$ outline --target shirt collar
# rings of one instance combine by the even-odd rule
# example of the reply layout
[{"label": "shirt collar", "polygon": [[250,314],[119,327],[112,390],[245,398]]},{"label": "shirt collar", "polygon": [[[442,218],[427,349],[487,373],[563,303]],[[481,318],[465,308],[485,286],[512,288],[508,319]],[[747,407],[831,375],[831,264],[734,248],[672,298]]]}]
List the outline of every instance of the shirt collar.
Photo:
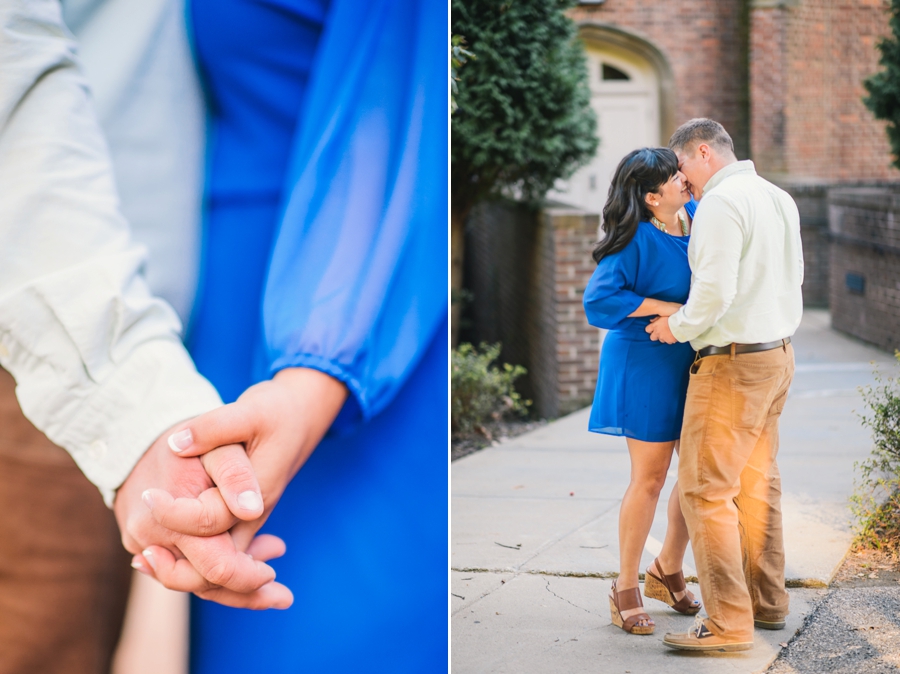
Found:
[{"label": "shirt collar", "polygon": [[722,168],[711,177],[703,188],[704,195],[709,191],[714,188],[727,178],[733,175],[741,173],[747,173],[756,174],[755,167],[752,160],[742,160],[730,164]]}]

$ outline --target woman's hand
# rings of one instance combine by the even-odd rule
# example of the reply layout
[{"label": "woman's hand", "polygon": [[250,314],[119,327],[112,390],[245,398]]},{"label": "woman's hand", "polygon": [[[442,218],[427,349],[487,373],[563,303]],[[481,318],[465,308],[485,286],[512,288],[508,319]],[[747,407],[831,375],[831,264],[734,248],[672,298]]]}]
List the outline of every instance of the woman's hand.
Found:
[{"label": "woman's hand", "polygon": [[[148,507],[155,521],[167,529],[190,536],[210,536],[230,530],[237,550],[247,550],[292,478],[305,462],[330,426],[347,397],[347,388],[335,379],[318,371],[304,368],[289,368],[279,372],[273,379],[250,387],[236,402],[217,409],[178,426],[169,438],[169,445],[179,460],[196,460],[189,457],[211,458],[219,447],[243,443],[260,486],[264,508],[262,516],[251,521],[239,521],[216,489],[208,491],[205,498],[178,498],[164,489],[149,490]],[[174,572],[176,561],[173,556],[165,553],[156,555],[154,575],[165,584]]]}]

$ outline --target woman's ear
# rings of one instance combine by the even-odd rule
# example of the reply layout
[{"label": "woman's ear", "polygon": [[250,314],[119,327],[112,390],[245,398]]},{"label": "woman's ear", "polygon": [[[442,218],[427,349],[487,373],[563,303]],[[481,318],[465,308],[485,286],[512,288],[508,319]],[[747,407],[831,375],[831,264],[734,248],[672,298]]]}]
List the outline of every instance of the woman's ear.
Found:
[{"label": "woman's ear", "polygon": [[653,207],[658,206],[660,201],[661,195],[653,193],[647,193],[645,196],[645,205],[649,207]]}]

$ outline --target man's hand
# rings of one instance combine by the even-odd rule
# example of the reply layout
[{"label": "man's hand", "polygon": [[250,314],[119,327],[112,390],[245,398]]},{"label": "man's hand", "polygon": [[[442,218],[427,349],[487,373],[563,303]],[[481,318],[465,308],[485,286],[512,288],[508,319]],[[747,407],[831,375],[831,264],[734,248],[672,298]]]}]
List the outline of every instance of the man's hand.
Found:
[{"label": "man's hand", "polygon": [[[170,490],[150,489],[150,513],[161,526],[187,536],[206,536],[230,530],[238,550],[249,546],[293,477],[305,462],[332,423],[347,397],[347,388],[335,379],[318,371],[304,368],[289,368],[278,373],[273,379],[251,387],[235,402],[179,425],[169,439],[170,453],[175,461],[196,461],[201,454],[205,462],[222,446],[243,443],[262,490],[265,510],[261,518],[237,522],[234,502],[212,490],[204,498],[177,498]],[[155,576],[165,584],[173,582],[177,561],[171,555],[156,559]]]},{"label": "man's hand", "polygon": [[275,571],[263,562],[283,554],[285,544],[275,537],[262,537],[256,543],[250,537],[237,546],[229,534],[217,531],[224,524],[226,530],[236,520],[229,510],[226,523],[210,519],[197,522],[196,537],[173,531],[156,522],[151,513],[154,493],[161,487],[181,500],[230,504],[241,519],[257,519],[263,511],[259,488],[243,448],[237,445],[222,447],[205,455],[204,460],[180,458],[173,453],[166,441],[171,432],[166,432],[147,451],[117,493],[114,509],[126,550],[139,555],[146,573],[161,563],[168,564],[165,578],[156,577],[169,589],[193,592],[199,596],[231,606],[250,608],[288,608],[293,596],[285,586],[274,582]]},{"label": "man's hand", "polygon": [[651,341],[659,341],[668,344],[673,344],[677,342],[669,327],[668,320],[668,316],[661,316],[650,320],[650,324],[644,329],[650,336]]}]

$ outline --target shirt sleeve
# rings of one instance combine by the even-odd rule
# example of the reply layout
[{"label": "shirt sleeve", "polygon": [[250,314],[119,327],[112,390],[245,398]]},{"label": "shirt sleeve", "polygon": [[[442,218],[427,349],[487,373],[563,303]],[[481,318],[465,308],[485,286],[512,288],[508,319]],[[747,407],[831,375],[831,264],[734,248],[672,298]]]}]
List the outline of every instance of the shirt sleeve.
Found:
[{"label": "shirt sleeve", "polygon": [[291,162],[290,193],[274,246],[264,297],[263,315],[268,374],[293,366],[316,368],[346,383],[351,395],[336,424],[345,427],[375,415],[392,400],[444,323],[447,310],[447,94],[443,62],[432,46],[446,37],[447,15],[437,4],[404,0],[388,3],[357,3],[350,0],[336,0],[331,6]]},{"label": "shirt sleeve", "polygon": [[601,259],[590,280],[584,294],[583,303],[588,322],[593,326],[605,329],[618,329],[623,327],[629,315],[635,311],[643,302],[645,298],[632,291],[638,265],[637,246],[629,246],[619,252]]},{"label": "shirt sleeve", "polygon": [[744,235],[741,220],[732,204],[720,196],[712,194],[705,197],[700,203],[694,223],[688,249],[692,276],[690,293],[686,304],[669,318],[669,327],[678,342],[685,342],[695,339],[715,324],[725,314],[736,296],[739,267],[744,243]]},{"label": "shirt sleeve", "polygon": [[15,377],[17,398],[25,416],[54,442],[69,451],[84,474],[99,488],[107,504],[151,443],[173,424],[222,404],[215,390],[196,371],[179,338],[180,324],[171,307],[151,295],[143,278],[145,250],[133,242],[119,210],[109,157],[76,62],[74,40],[63,25],[57,0],[6,0],[0,4],[0,157],[0,252],[0,365]]}]

